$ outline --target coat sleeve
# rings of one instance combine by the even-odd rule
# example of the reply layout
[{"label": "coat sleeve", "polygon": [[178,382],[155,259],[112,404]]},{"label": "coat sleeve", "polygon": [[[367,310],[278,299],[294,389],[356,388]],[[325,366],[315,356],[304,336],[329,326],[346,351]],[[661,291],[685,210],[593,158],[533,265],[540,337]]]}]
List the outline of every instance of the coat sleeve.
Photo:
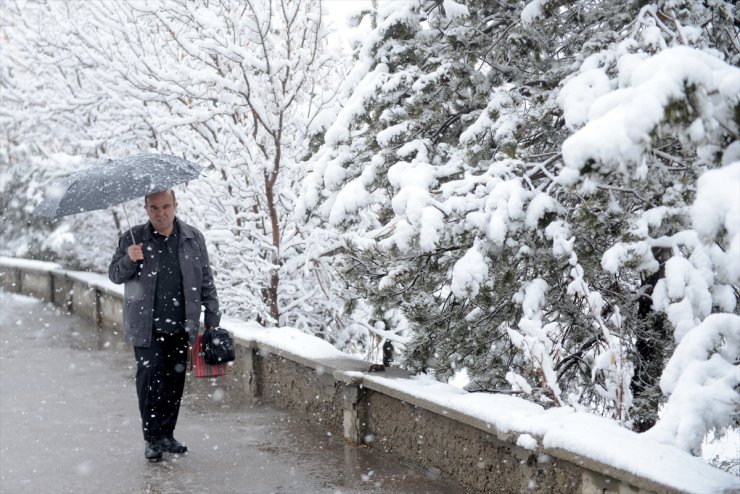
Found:
[{"label": "coat sleeve", "polygon": [[127,253],[127,249],[130,244],[127,240],[127,238],[124,234],[119,240],[118,246],[109,266],[108,272],[109,278],[114,284],[121,284],[133,278],[136,273],[137,267],[137,263],[131,260]]},{"label": "coat sleeve", "polygon": [[210,265],[207,249],[204,238],[202,234],[198,236],[202,246],[201,256],[203,256],[202,271],[201,298],[201,302],[204,308],[204,323],[207,328],[219,326],[221,315],[217,293]]}]

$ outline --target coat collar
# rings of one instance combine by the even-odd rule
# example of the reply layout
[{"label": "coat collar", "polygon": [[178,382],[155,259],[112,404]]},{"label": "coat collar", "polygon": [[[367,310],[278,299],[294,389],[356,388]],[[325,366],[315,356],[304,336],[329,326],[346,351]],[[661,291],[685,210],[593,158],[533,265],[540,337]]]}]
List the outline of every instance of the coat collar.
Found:
[{"label": "coat collar", "polygon": [[[178,230],[180,235],[184,238],[196,238],[196,230],[191,226],[180,220],[176,217],[174,221],[177,223]],[[151,241],[154,239],[153,228],[150,221],[145,224],[141,226],[143,231],[141,235],[143,240]]]},{"label": "coat collar", "polygon": [[195,228],[176,218],[175,217],[175,221],[177,222],[180,234],[184,238],[196,238],[196,232]]}]

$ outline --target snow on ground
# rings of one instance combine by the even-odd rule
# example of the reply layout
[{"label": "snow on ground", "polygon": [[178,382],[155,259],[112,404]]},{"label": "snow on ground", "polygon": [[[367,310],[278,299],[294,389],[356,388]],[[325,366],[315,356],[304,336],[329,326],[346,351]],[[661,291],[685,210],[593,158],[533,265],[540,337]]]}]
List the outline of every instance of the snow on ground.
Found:
[{"label": "snow on ground", "polygon": [[[442,383],[429,376],[417,376],[410,378],[389,378],[367,373],[350,373],[368,383],[375,383],[405,394],[414,400],[433,404],[478,420],[501,432],[518,434],[517,444],[528,449],[560,449],[588,459],[594,460],[680,490],[693,493],[740,492],[740,478],[712,467],[703,461],[673,446],[661,443],[621,427],[612,420],[564,407],[545,409],[541,406],[513,396],[467,392],[450,384]],[[340,351],[327,342],[293,328],[264,328],[253,322],[224,318],[221,325],[231,331],[237,339],[257,342],[306,359],[353,359],[353,356]],[[26,268],[55,270],[60,268],[57,264],[26,261],[0,257],[0,264]],[[75,277],[81,277],[98,286],[109,289],[109,283],[105,277],[91,273],[74,273]]]}]

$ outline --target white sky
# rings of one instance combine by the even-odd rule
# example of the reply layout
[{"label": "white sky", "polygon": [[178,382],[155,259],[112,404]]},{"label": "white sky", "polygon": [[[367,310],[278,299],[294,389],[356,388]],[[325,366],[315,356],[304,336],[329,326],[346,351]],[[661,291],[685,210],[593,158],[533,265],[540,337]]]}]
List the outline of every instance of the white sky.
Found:
[{"label": "white sky", "polygon": [[347,23],[346,19],[351,15],[357,12],[363,8],[369,8],[371,5],[371,0],[323,0],[324,6],[331,20],[331,24],[330,28],[334,29],[338,32],[332,34],[331,38],[332,42],[343,43],[347,41],[345,34],[348,29],[346,25]]},{"label": "white sky", "polygon": [[324,6],[328,9],[328,13],[335,18],[340,19],[345,17],[364,7],[368,9],[371,5],[371,0],[324,0]]}]

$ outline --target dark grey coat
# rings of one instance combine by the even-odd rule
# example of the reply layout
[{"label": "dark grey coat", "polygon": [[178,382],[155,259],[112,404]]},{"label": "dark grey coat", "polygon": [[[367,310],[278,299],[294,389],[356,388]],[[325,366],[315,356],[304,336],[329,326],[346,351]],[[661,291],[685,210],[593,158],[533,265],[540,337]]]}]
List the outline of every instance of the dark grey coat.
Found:
[{"label": "dark grey coat", "polygon": [[[135,263],[128,257],[127,248],[133,244],[131,236],[128,232],[120,238],[118,246],[110,264],[108,273],[111,281],[117,284],[124,283],[124,302],[123,313],[124,339],[135,346],[146,347],[150,346],[153,323],[153,311],[157,272],[159,264],[159,255],[149,223],[132,227],[137,243],[143,243],[144,262]],[[219,326],[220,320],[219,304],[203,235],[195,228],[177,219],[180,234],[178,254],[182,277],[185,302],[185,328],[188,332],[191,343],[194,342],[199,329],[201,305],[205,307],[204,322],[207,327]]]}]

